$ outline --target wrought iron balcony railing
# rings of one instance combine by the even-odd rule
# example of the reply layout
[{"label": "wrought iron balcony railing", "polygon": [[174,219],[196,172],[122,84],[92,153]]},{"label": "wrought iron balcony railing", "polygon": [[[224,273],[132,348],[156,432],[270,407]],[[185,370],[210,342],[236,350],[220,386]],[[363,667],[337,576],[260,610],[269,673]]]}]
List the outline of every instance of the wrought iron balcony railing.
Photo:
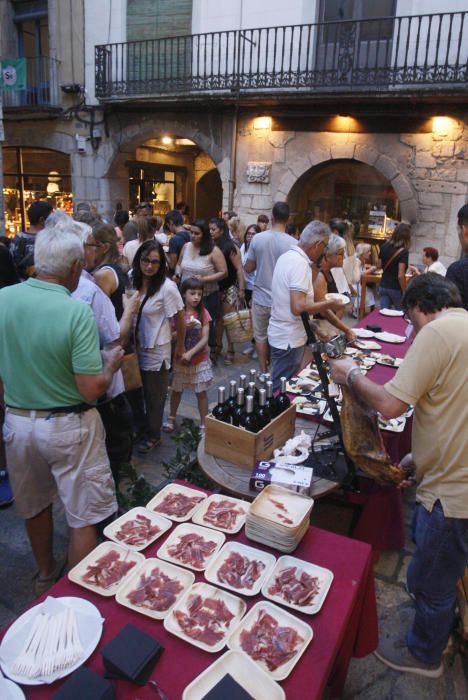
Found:
[{"label": "wrought iron balcony railing", "polygon": [[30,58],[26,58],[26,88],[21,90],[3,91],[3,108],[58,107],[60,104],[59,96],[60,98],[58,75],[58,69],[59,63],[57,59],[45,56]]},{"label": "wrought iron balcony railing", "polygon": [[334,22],[215,32],[184,36],[95,46],[95,91],[100,100],[110,100],[157,96],[195,96],[200,93],[221,94],[321,93],[338,92],[423,90],[448,88],[465,90],[468,76],[468,12],[446,13]]}]

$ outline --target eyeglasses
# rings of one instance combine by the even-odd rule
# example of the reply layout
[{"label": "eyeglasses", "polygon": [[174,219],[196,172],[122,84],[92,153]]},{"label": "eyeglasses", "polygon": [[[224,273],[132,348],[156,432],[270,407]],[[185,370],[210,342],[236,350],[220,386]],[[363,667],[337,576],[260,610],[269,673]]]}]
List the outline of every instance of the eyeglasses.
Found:
[{"label": "eyeglasses", "polygon": [[152,266],[160,265],[161,261],[160,259],[153,259],[141,258],[140,262],[144,265],[154,265]]}]

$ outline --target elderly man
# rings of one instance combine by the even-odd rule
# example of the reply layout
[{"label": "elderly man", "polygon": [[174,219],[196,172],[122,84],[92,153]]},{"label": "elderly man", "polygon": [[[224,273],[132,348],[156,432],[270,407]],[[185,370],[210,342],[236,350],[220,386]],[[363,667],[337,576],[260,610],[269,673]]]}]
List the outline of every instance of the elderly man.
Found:
[{"label": "elderly man", "polygon": [[466,427],[466,413],[468,402],[466,371],[468,364],[468,314],[461,306],[460,296],[455,286],[436,273],[428,273],[412,279],[403,298],[403,308],[415,329],[416,337],[403,362],[393,378],[382,387],[362,375],[352,359],[332,360],[332,376],[335,382],[350,386],[359,398],[387,418],[400,416],[411,404],[415,406],[413,423],[412,452],[403,459],[400,466],[410,475],[414,472],[417,484],[416,505],[413,521],[413,537],[416,547],[407,574],[408,591],[415,601],[415,618],[407,636],[381,635],[381,643],[376,654],[382,662],[394,669],[436,678],[444,672],[441,659],[453,625],[457,579],[463,575],[468,561],[468,441]]},{"label": "elderly man", "polygon": [[311,314],[343,309],[344,305],[339,301],[325,301],[315,302],[313,289],[311,263],[316,261],[323,254],[329,239],[330,231],[329,226],[319,221],[312,221],[305,228],[300,237],[298,245],[294,244],[289,250],[278,258],[271,283],[272,295],[271,315],[268,327],[268,340],[271,348],[273,389],[278,389],[281,377],[291,378],[301,365],[307,338],[301,317],[301,313]]},{"label": "elderly man", "polygon": [[52,506],[57,490],[62,500],[70,529],[69,562],[72,567],[96,546],[96,525],[113,514],[117,507],[114,486],[105,447],[103,424],[93,403],[106,392],[120,363],[123,352],[119,346],[101,355],[95,319],[88,306],[70,297],[77,285],[83,265],[83,245],[67,223],[59,223],[38,233],[35,248],[36,279],[0,290],[0,376],[4,384],[6,413],[3,431],[9,472],[18,514],[25,519],[27,532],[38,567],[35,584],[35,594],[40,594],[57,579],[61,567],[54,560]]}]

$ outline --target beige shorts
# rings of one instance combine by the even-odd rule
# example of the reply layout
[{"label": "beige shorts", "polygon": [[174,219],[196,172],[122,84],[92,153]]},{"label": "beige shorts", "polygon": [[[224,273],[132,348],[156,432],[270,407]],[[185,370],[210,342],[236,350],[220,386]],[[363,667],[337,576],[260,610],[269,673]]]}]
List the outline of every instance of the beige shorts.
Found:
[{"label": "beige shorts", "polygon": [[271,308],[261,305],[253,303],[252,306],[252,318],[254,339],[259,342],[268,342],[268,326],[271,314]]},{"label": "beige shorts", "polygon": [[15,415],[7,407],[3,432],[9,477],[15,498],[16,512],[25,519],[35,517],[52,503],[58,493],[63,504],[68,525],[73,529],[96,524],[114,514],[117,509],[115,488],[105,446],[105,432],[99,413],[94,409],[76,414],[61,414],[38,418],[33,411],[30,416]]}]

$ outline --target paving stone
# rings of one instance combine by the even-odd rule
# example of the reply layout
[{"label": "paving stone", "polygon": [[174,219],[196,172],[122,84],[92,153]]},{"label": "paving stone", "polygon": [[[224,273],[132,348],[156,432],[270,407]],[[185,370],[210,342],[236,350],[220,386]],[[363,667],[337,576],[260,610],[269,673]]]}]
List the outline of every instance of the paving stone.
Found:
[{"label": "paving stone", "polygon": [[394,680],[393,676],[385,666],[373,655],[361,659],[352,659],[349,668],[344,690],[341,696],[341,700],[381,700],[392,697],[391,693]]},{"label": "paving stone", "polygon": [[378,562],[374,566],[374,575],[386,578],[391,578],[395,575],[399,562],[399,553],[396,551],[389,552],[381,552]]},{"label": "paving stone", "polygon": [[401,583],[406,583],[406,575],[408,566],[411,560],[411,556],[405,556],[402,561],[400,567],[400,569],[398,573],[397,581]]},{"label": "paving stone", "polygon": [[403,605],[411,605],[411,600],[401,584],[393,584],[376,579],[375,582],[376,596],[379,609],[384,608],[392,608]]}]

